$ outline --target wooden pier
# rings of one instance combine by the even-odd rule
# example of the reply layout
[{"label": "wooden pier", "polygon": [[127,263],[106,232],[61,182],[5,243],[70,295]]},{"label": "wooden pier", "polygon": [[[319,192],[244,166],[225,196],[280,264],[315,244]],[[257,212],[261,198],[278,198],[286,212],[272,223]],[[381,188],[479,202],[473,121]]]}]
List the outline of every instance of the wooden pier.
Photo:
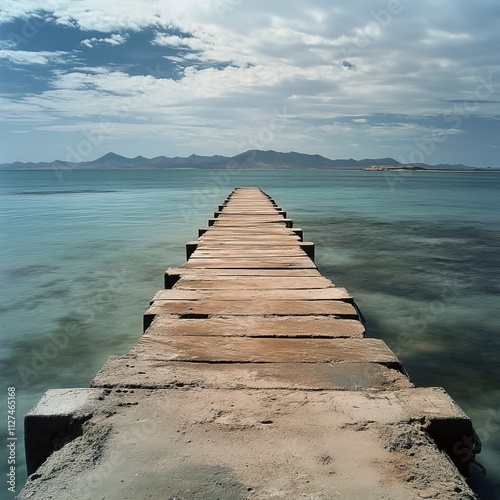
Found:
[{"label": "wooden pier", "polygon": [[60,389],[48,391],[25,419],[27,462],[31,477],[19,498],[194,499],[340,498],[349,499],[476,498],[464,480],[475,441],[471,421],[441,388],[415,388],[395,355],[381,339],[367,338],[359,310],[349,293],[320,274],[314,262],[314,244],[302,240],[303,235],[277,204],[258,188],[236,188],[199,233],[199,238],[186,244],[187,261],[182,267],[167,269],[164,288],[154,296],[144,316],[144,334],[127,355],[110,357],[87,389]]}]

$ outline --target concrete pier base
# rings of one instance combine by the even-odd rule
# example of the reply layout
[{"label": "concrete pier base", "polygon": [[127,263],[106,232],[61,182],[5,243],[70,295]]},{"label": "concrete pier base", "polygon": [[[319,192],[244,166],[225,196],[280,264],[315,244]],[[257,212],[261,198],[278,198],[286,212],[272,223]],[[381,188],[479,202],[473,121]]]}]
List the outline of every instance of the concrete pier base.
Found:
[{"label": "concrete pier base", "polygon": [[27,468],[28,475],[34,473],[45,461],[50,455],[74,439],[83,434],[83,424],[90,419],[98,407],[98,399],[102,399],[103,391],[99,389],[54,389],[48,391],[32,410],[25,417],[25,444]]},{"label": "concrete pier base", "polygon": [[270,498],[333,498],[359,499],[474,498],[464,479],[429,437],[425,427],[436,418],[446,419],[452,425],[460,425],[460,410],[438,389],[392,391],[388,392],[314,391],[271,389],[213,389],[180,385],[171,389],[143,389],[113,388],[105,396],[83,434],[53,454],[28,483],[20,498],[37,498],[77,499],[103,498],[114,500],[145,498],[219,499]]}]

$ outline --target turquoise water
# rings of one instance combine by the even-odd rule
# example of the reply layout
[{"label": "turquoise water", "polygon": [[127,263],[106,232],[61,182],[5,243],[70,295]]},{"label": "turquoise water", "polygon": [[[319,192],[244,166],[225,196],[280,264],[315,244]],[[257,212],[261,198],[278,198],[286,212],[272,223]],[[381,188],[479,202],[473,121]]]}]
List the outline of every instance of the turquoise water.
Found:
[{"label": "turquoise water", "polygon": [[[17,387],[17,483],[21,487],[25,479],[22,444],[22,417],[48,388],[87,386],[109,355],[126,353],[141,334],[142,315],[152,295],[161,287],[163,270],[184,263],[185,242],[197,238],[197,227],[204,227],[216,208],[236,185],[257,185],[273,196],[305,234],[305,239],[316,243],[316,260],[322,273],[350,291],[366,316],[369,335],[384,339],[403,361],[412,381],[419,386],[443,386],[471,417],[485,449],[478,459],[489,471],[485,479],[474,466],[471,482],[483,498],[500,498],[500,390],[499,283],[500,259],[500,173],[396,173],[333,171],[227,171],[174,170],[170,171],[89,171],[0,172],[0,287],[0,362],[3,379],[1,421],[6,423],[7,387]],[[4,445],[0,458],[1,474],[7,472],[7,457]],[[5,444],[7,424],[1,424],[1,439]]]}]

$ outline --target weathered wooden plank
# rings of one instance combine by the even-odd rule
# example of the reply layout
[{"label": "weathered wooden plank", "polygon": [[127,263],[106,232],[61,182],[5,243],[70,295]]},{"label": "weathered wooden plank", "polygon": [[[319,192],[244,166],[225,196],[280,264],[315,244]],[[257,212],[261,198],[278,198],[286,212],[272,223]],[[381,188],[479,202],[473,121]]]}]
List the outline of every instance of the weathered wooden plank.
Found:
[{"label": "weathered wooden plank", "polygon": [[284,214],[285,212],[281,210],[277,210],[274,206],[269,207],[251,208],[247,208],[243,205],[239,207],[226,207],[221,211],[214,212],[218,217],[223,215],[226,216],[266,216],[271,215],[284,217],[286,218]]},{"label": "weathered wooden plank", "polygon": [[207,289],[222,290],[227,289],[231,290],[274,289],[297,290],[305,290],[313,288],[325,288],[333,286],[332,282],[326,278],[320,277],[304,277],[300,276],[290,277],[281,277],[265,276],[257,277],[227,276],[211,277],[196,275],[184,275],[174,286],[175,289],[197,289],[202,290]]},{"label": "weathered wooden plank", "polygon": [[222,224],[215,224],[206,228],[211,234],[222,233],[227,236],[229,231],[233,234],[257,233],[262,234],[286,234],[293,236],[294,232],[293,228],[286,227],[281,220],[280,225],[276,224],[256,225],[247,225],[245,222],[240,225],[225,226]]},{"label": "weathered wooden plank", "polygon": [[241,316],[268,315],[294,316],[299,315],[333,315],[353,319],[359,319],[356,309],[351,303],[338,300],[317,300],[313,301],[301,300],[283,300],[267,301],[263,300],[247,301],[230,301],[208,300],[192,301],[172,300],[154,304],[146,311],[145,315],[169,314],[190,315],[237,315]]},{"label": "weathered wooden plank", "polygon": [[281,257],[253,258],[244,259],[240,258],[228,258],[220,259],[214,258],[212,259],[191,257],[184,266],[186,269],[195,268],[200,268],[233,269],[238,268],[245,269],[263,269],[267,268],[272,269],[285,269],[289,268],[304,269],[316,269],[316,266],[308,256],[302,257]]},{"label": "weathered wooden plank", "polygon": [[253,242],[249,239],[240,240],[236,239],[232,239],[223,243],[224,240],[218,238],[216,239],[199,241],[197,245],[191,244],[191,248],[194,250],[206,250],[240,252],[247,250],[256,250],[260,252],[260,256],[265,256],[265,250],[271,250],[274,252],[283,250],[283,254],[290,253],[290,251],[302,250],[305,253],[311,249],[307,246],[301,247],[301,242],[298,240],[276,242],[276,240],[268,239],[260,239]]},{"label": "weathered wooden plank", "polygon": [[286,218],[279,214],[266,216],[261,215],[259,216],[243,216],[231,215],[223,216],[222,214],[217,217],[208,219],[210,227],[214,225],[218,222],[221,223],[226,222],[230,223],[235,226],[250,224],[254,225],[259,224],[265,227],[268,225],[272,225],[272,223],[281,223],[286,222],[288,228],[293,228],[293,219]]},{"label": "weathered wooden plank", "polygon": [[281,235],[275,234],[275,235],[260,233],[247,233],[247,232],[238,234],[232,233],[223,234],[219,233],[213,233],[208,231],[197,240],[198,244],[230,246],[239,245],[246,245],[250,244],[259,245],[275,244],[284,246],[289,245],[291,246],[303,243],[297,235]]},{"label": "weathered wooden plank", "polygon": [[293,230],[283,225],[267,225],[266,227],[258,226],[221,226],[212,225],[205,229],[205,233],[201,236],[211,237],[230,238],[236,238],[240,236],[253,237],[268,237],[274,235],[281,236],[285,236],[296,239],[298,237],[295,231],[298,227]]},{"label": "weathered wooden plank", "polygon": [[317,339],[224,337],[184,336],[152,336],[144,334],[131,351],[131,354],[148,353],[155,353],[156,356],[179,361],[218,362],[275,363],[377,363],[399,368],[400,362],[383,341],[378,339]]},{"label": "weathered wooden plank", "polygon": [[287,220],[281,216],[271,216],[267,217],[263,216],[255,217],[250,216],[246,217],[234,216],[226,216],[226,217],[222,215],[214,219],[214,226],[217,227],[224,225],[237,226],[242,226],[242,225],[246,227],[251,226],[260,225],[264,227],[270,224],[285,224]]},{"label": "weathered wooden plank", "polygon": [[198,242],[191,241],[186,244],[186,248],[188,259],[196,252],[195,258],[205,256],[209,257],[218,256],[227,256],[231,257],[252,255],[257,256],[265,255],[269,257],[286,255],[301,256],[306,255],[314,261],[314,256],[315,248],[313,243],[305,242],[291,241],[276,243],[276,241],[270,240],[258,243],[247,240],[243,243],[221,243],[220,241]]},{"label": "weathered wooden plank", "polygon": [[311,242],[300,242],[297,238],[283,237],[271,237],[267,236],[261,237],[229,237],[225,238],[217,237],[207,237],[203,236],[196,240],[191,241],[186,244],[196,245],[199,248],[231,249],[246,248],[260,248],[270,246],[286,249],[288,247],[304,248],[315,245]]},{"label": "weathered wooden plank", "polygon": [[252,248],[230,249],[232,250],[225,249],[207,248],[201,249],[199,248],[191,254],[190,258],[216,258],[220,259],[229,258],[240,258],[273,257],[283,258],[298,257],[303,257],[306,255],[304,251],[298,247],[279,248],[273,248],[268,246],[264,249]]},{"label": "weathered wooden plank", "polygon": [[257,196],[248,197],[236,196],[232,196],[230,200],[226,204],[223,209],[228,209],[232,208],[236,206],[240,206],[244,208],[253,207],[265,207],[276,208],[276,205],[272,201],[260,198]]},{"label": "weathered wooden plank", "polygon": [[214,224],[210,227],[224,228],[228,228],[239,227],[244,226],[247,231],[251,228],[256,228],[262,231],[268,226],[280,228],[289,228],[291,227],[284,219],[280,220],[258,221],[245,221],[223,220],[215,219]]},{"label": "weathered wooden plank", "polygon": [[243,209],[240,213],[236,212],[236,213],[225,209],[221,212],[219,214],[217,218],[220,219],[227,219],[229,218],[237,220],[248,220],[253,219],[257,220],[278,219],[285,219],[285,217],[274,209],[264,210],[257,212],[253,212],[249,211],[245,213]]},{"label": "weathered wooden plank", "polygon": [[183,267],[181,268],[170,268],[165,272],[171,275],[178,275],[183,277],[192,276],[198,277],[204,279],[208,277],[240,276],[251,277],[313,277],[323,277],[317,268],[297,269],[276,269],[272,268],[264,269],[233,268],[229,269],[222,268],[218,269],[196,268],[189,268]]},{"label": "weathered wooden plank", "polygon": [[359,320],[343,319],[333,316],[255,316],[250,318],[237,316],[213,317],[202,319],[182,319],[176,315],[157,315],[146,332],[150,335],[169,336],[173,335],[208,336],[287,337],[357,338],[363,338],[366,330]]},{"label": "weathered wooden plank", "polygon": [[377,363],[220,363],[185,362],[170,361],[154,357],[154,355],[118,356],[111,356],[93,380],[92,387],[117,387],[167,389],[165,388],[192,387],[218,389],[264,389],[357,391],[364,390],[405,389],[413,386],[405,375],[399,371]]},{"label": "weathered wooden plank", "polygon": [[228,300],[232,301],[237,300],[339,300],[352,301],[352,298],[345,288],[334,287],[315,289],[243,289],[233,290],[229,289],[210,291],[212,290],[192,289],[188,290],[175,287],[176,288],[165,290],[159,290],[153,297],[152,302],[164,300],[217,300],[219,301]]}]

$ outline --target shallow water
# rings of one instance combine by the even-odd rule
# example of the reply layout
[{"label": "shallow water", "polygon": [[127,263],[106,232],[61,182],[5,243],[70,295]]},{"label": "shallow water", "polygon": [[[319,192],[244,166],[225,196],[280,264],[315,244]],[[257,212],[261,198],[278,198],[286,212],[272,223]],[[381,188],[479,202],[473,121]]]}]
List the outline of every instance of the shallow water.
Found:
[{"label": "shallow water", "polygon": [[[21,417],[48,388],[87,386],[109,355],[126,353],[141,334],[142,314],[155,291],[161,287],[164,268],[183,264],[186,241],[196,238],[198,227],[204,227],[218,206],[236,185],[258,185],[271,195],[305,231],[305,239],[316,243],[316,260],[322,273],[350,291],[366,316],[369,336],[383,338],[402,360],[413,382],[420,386],[443,386],[472,419],[485,448],[478,459],[489,471],[484,479],[474,467],[471,481],[483,498],[500,498],[500,414],[499,311],[500,173],[408,173],[297,171],[228,171],[176,170],[172,171],[40,172],[0,172],[0,239],[2,243],[0,270],[1,367],[4,380],[1,405],[6,409],[7,386],[17,387],[17,486],[24,483]],[[0,455],[1,473],[7,472],[7,459],[3,451]],[[3,443],[7,425],[0,429]]]}]

